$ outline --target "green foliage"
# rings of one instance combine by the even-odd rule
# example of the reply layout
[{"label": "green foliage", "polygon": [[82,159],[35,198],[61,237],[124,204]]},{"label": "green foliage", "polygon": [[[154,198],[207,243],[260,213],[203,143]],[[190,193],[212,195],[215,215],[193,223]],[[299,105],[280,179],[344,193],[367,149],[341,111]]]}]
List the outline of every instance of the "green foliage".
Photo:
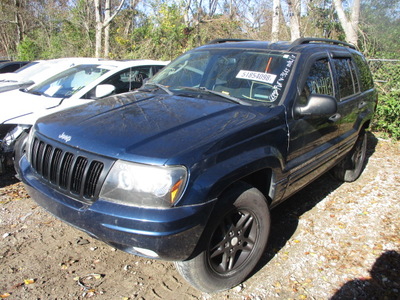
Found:
[{"label": "green foliage", "polygon": [[40,47],[35,43],[35,41],[29,38],[25,38],[22,42],[17,45],[17,59],[20,60],[24,60],[28,61],[36,59],[39,55],[40,51]]},{"label": "green foliage", "polygon": [[[24,40],[17,45],[16,53],[17,52],[16,58],[28,60],[78,56],[93,56],[94,49],[93,45],[94,35],[94,29],[92,20],[88,17],[92,8],[91,3],[84,0],[79,0],[72,9],[66,9],[65,2],[62,6],[56,5],[50,1],[43,1],[40,5],[34,6],[28,5],[24,17],[28,21],[31,26],[24,31]],[[93,31],[89,30],[93,27]],[[36,13],[35,9],[39,10]]]},{"label": "green foliage", "polygon": [[326,38],[332,38],[341,40],[345,40],[345,37],[343,35],[343,31],[336,13],[330,0],[323,1],[314,1],[310,2],[308,15],[302,19],[303,23],[309,23],[313,26],[307,26],[306,36],[320,36]]},{"label": "green foliage", "polygon": [[364,0],[362,2],[360,20],[360,28],[363,33],[360,37],[359,44],[366,55],[382,58],[395,58],[400,59],[400,41],[398,37],[400,36],[400,19],[399,10],[400,0],[387,0],[383,1],[377,0]]},{"label": "green foliage", "polygon": [[167,60],[171,60],[190,49],[208,42],[213,39],[222,37],[249,38],[241,31],[240,20],[232,19],[225,15],[205,16],[201,16],[203,21],[192,25],[185,24],[184,16],[181,8],[175,4],[170,4],[164,1],[155,0],[150,3],[154,6],[155,15],[144,16],[143,14],[137,13],[135,17],[138,24],[133,29],[130,35],[125,35],[126,28],[125,21],[121,21],[122,15],[115,24],[118,28],[113,32],[115,43],[112,52],[112,58],[147,58]]},{"label": "green foliage", "polygon": [[372,130],[382,132],[386,136],[394,139],[395,140],[400,140],[400,61],[394,60],[376,60],[370,61],[370,65],[374,78],[375,84],[378,90],[379,95],[379,99],[374,121],[372,125]]},{"label": "green foliage", "polygon": [[387,95],[383,95],[379,97],[379,101],[375,115],[375,118],[372,127],[373,130],[378,131],[384,133],[387,137],[391,137],[395,140],[400,140],[400,89]]},{"label": "green foliage", "polygon": [[116,32],[117,34],[114,38],[119,48],[123,47],[126,50],[122,52],[125,58],[149,58],[165,60],[171,60],[186,50],[187,40],[187,32],[181,12],[177,5],[169,5],[162,3],[158,6],[157,14],[141,21],[141,26],[134,28],[130,36],[124,37],[121,33],[124,28],[118,28]]}]

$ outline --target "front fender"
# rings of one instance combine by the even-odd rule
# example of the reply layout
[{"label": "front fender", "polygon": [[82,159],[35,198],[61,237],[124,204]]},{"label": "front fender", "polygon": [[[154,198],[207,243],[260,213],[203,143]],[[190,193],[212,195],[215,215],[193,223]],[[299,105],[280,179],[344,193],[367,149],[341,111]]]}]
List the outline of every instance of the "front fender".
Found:
[{"label": "front fender", "polygon": [[276,148],[268,147],[255,149],[239,156],[232,157],[206,169],[191,183],[187,190],[190,190],[190,195],[184,196],[178,205],[182,205],[193,204],[197,202],[216,200],[226,189],[234,183],[247,177],[261,170],[270,169],[272,173],[271,178],[265,178],[265,185],[268,186],[268,194],[264,196],[274,200],[282,197],[286,181],[282,173],[284,162],[282,153]]}]

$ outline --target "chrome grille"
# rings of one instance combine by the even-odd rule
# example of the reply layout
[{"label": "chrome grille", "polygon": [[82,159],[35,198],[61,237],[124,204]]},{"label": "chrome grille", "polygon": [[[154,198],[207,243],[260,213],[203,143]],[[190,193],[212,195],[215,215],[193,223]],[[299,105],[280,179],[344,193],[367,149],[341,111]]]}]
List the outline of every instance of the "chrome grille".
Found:
[{"label": "chrome grille", "polygon": [[40,139],[35,137],[31,145],[31,155],[30,159],[32,167],[42,179],[55,187],[62,192],[73,196],[79,200],[86,202],[92,202],[97,199],[103,181],[107,170],[111,165],[111,161],[101,161],[92,157],[94,155],[85,154],[73,148],[68,148],[62,144],[58,145],[53,145]]}]

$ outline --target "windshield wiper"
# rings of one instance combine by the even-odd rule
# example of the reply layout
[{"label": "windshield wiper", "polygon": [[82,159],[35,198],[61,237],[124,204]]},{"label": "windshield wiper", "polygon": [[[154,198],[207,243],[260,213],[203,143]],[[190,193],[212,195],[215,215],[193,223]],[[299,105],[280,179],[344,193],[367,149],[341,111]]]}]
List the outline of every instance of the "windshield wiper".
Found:
[{"label": "windshield wiper", "polygon": [[211,94],[216,95],[223,98],[230,100],[230,101],[238,104],[250,106],[250,105],[252,105],[247,102],[233,96],[220,92],[208,89],[205,87],[181,87],[181,89],[204,92]]},{"label": "windshield wiper", "polygon": [[174,95],[173,92],[171,92],[168,88],[168,87],[158,83],[146,83],[145,82],[144,87],[147,86],[154,86],[162,90],[168,94],[169,95]]},{"label": "windshield wiper", "polygon": [[44,94],[43,93],[36,91],[31,91],[25,88],[26,89],[22,89],[21,91],[32,94],[40,96]]}]

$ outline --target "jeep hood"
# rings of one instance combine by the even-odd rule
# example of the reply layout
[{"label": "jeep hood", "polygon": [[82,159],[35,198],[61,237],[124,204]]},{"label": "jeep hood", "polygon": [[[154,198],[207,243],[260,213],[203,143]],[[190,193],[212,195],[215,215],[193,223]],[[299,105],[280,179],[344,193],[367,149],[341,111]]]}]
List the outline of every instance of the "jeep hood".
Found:
[{"label": "jeep hood", "polygon": [[35,128],[43,135],[71,146],[95,153],[122,159],[151,163],[164,164],[167,160],[178,156],[183,153],[190,153],[190,149],[195,149],[221,139],[222,135],[228,135],[259,120],[262,114],[271,109],[267,107],[257,107],[245,106],[220,100],[163,95],[136,92],[118,95],[50,115],[38,120]]}]

